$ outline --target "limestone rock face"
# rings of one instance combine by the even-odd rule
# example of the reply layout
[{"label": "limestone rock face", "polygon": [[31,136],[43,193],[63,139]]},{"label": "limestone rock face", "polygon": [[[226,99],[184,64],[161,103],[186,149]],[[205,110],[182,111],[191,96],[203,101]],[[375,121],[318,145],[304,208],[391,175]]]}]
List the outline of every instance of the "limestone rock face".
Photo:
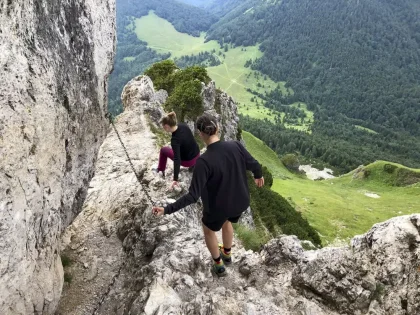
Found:
[{"label": "limestone rock face", "polygon": [[[224,92],[217,89],[214,81],[211,81],[206,85],[202,82],[202,91],[201,95],[203,99],[203,105],[204,113],[211,115],[217,119],[220,130],[220,135],[223,140],[241,140],[237,138],[238,132],[238,124],[239,120],[237,106],[233,98]],[[188,124],[193,132],[196,132],[193,120],[188,122]]]},{"label": "limestone rock face", "polygon": [[238,125],[239,119],[237,111],[237,106],[235,102],[232,97],[227,94],[223,92],[219,94],[218,93],[216,103],[220,103],[220,108],[222,120],[221,123],[222,128],[222,132],[224,140],[241,140],[237,138],[238,130]]},{"label": "limestone rock face", "polygon": [[[158,152],[156,137],[151,131],[147,109],[154,106],[138,95],[147,90],[134,80],[125,87],[123,97],[127,110],[116,119],[116,126],[136,169],[141,175],[141,184],[137,182],[113,129],[101,147],[95,172],[82,212],[64,234],[63,243],[64,252],[71,258],[73,264],[65,269],[73,278],[71,284],[66,285],[58,314],[250,314],[308,315],[349,314],[418,314],[420,305],[418,267],[420,215],[399,217],[374,226],[367,234],[354,238],[350,246],[341,248],[326,248],[319,250],[304,250],[312,245],[298,240],[295,236],[282,236],[267,243],[259,253],[244,250],[239,240],[235,239],[233,249],[234,260],[226,278],[220,279],[210,273],[211,259],[205,245],[201,228],[201,204],[193,205],[172,215],[156,218],[151,213],[151,202],[145,194],[145,188],[154,202],[163,205],[172,202],[187,189],[192,175],[185,169],[180,170],[182,181],[180,190],[169,195],[170,178],[164,179],[152,173],[151,166],[157,162]],[[170,162],[169,175],[172,170]]]},{"label": "limestone rock face", "polygon": [[215,83],[216,82],[212,81],[207,85],[206,86],[203,82],[202,85],[202,91],[203,105],[204,111],[210,110],[214,109],[214,105],[216,100],[216,88]]},{"label": "limestone rock face", "polygon": [[52,314],[56,309],[62,288],[63,278],[59,247],[61,232],[71,222],[81,209],[89,182],[93,175],[94,165],[98,150],[107,132],[107,122],[105,118],[107,102],[107,78],[112,68],[115,42],[115,0],[18,1],[1,1],[0,6],[0,210],[0,314]]},{"label": "limestone rock face", "polygon": [[369,311],[373,314],[420,314],[420,294],[418,288],[420,284],[418,262],[420,251],[420,215],[398,217],[380,224],[376,224],[367,234],[356,237],[352,240],[350,248],[327,248],[320,251],[310,252],[302,256],[294,273],[293,281],[298,287],[310,289],[310,294],[334,305],[343,314],[364,314]]},{"label": "limestone rock face", "polygon": [[159,125],[160,120],[165,114],[165,113],[162,107],[168,97],[168,93],[164,90],[162,90],[155,92],[153,83],[151,79],[147,76],[138,76],[130,81],[125,87],[122,93],[122,99],[125,112],[126,111],[135,110],[142,107],[148,115],[154,124]]}]

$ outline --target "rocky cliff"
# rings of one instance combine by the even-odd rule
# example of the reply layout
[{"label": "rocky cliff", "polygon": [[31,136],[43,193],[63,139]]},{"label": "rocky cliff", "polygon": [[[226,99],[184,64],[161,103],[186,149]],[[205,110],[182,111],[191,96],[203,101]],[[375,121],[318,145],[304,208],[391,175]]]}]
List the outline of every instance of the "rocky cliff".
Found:
[{"label": "rocky cliff", "polygon": [[0,216],[0,314],[52,314],[57,306],[63,282],[63,273],[60,258],[59,243],[62,232],[79,212],[86,196],[87,187],[93,175],[95,161],[99,147],[107,133],[107,123],[105,117],[107,102],[107,79],[113,64],[115,40],[115,0],[63,0],[11,1],[1,0],[0,6]]},{"label": "rocky cliff", "polygon": [[[354,238],[349,246],[341,248],[326,248],[319,250],[304,250],[309,246],[291,235],[272,240],[258,253],[244,250],[239,240],[235,239],[233,250],[235,261],[226,278],[220,279],[213,277],[210,271],[211,260],[204,243],[201,227],[201,211],[199,203],[172,215],[158,218],[151,215],[151,204],[131,170],[123,150],[114,131],[111,129],[100,150],[94,177],[90,184],[88,194],[81,213],[66,231],[63,238],[63,249],[71,264],[65,270],[71,282],[66,284],[58,314],[160,314],[271,314],[292,315],[311,314],[420,314],[420,308],[418,259],[420,238],[420,215],[400,217],[374,226],[367,234]],[[125,110],[116,120],[116,125],[144,185],[155,203],[166,204],[178,196],[167,194],[168,181],[152,174],[151,167],[158,159],[158,144],[165,138],[154,125],[162,111],[161,107],[167,96],[164,91],[155,92],[151,81],[146,77],[138,77],[125,86],[122,97]],[[236,109],[225,95],[220,103],[216,102],[215,90],[211,83],[203,89],[206,110],[230,114],[220,116],[221,121],[235,119]],[[190,174],[182,169],[182,192],[189,186]],[[232,130],[231,136],[238,131]]]}]

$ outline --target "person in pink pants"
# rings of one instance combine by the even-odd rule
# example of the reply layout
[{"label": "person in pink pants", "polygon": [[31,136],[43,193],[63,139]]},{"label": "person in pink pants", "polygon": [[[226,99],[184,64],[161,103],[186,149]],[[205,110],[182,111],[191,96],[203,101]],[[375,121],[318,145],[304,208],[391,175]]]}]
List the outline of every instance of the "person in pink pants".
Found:
[{"label": "person in pink pants", "polygon": [[164,130],[172,134],[171,141],[171,147],[163,147],[160,151],[159,161],[157,171],[162,172],[164,176],[168,158],[174,161],[174,167],[173,182],[170,188],[172,188],[178,184],[180,166],[192,168],[191,167],[195,166],[196,161],[200,155],[199,147],[191,131],[187,125],[183,123],[177,123],[176,113],[172,112],[161,118],[161,123]]}]

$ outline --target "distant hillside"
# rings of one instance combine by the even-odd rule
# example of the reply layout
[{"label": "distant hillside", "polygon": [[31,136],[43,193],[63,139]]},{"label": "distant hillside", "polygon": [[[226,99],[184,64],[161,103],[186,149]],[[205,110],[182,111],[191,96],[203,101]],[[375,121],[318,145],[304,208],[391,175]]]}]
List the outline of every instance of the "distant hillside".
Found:
[{"label": "distant hillside", "polygon": [[213,14],[218,17],[221,18],[225,16],[226,14],[230,13],[238,7],[238,6],[247,5],[248,0],[212,0],[214,1],[209,1],[209,3],[206,8],[208,10]]},{"label": "distant hillside", "polygon": [[131,0],[117,0],[117,17],[126,17],[130,16],[138,18],[147,15],[151,9],[159,16],[171,22],[178,31],[195,36],[200,36],[200,32],[207,31],[212,24],[216,22],[217,19],[211,14],[197,7],[193,6],[174,0],[143,0],[139,1]]},{"label": "distant hillside", "polygon": [[[420,183],[420,169],[416,169],[408,168],[399,164],[387,162],[388,161],[378,161],[364,167],[360,167],[354,171],[349,174],[356,180],[374,181],[380,183],[386,184],[386,185],[402,187],[409,186]],[[420,190],[419,192],[419,198],[420,196]]]},{"label": "distant hillside", "polygon": [[[275,81],[287,81],[295,92],[294,96],[297,100],[320,106],[332,113],[340,113],[351,119],[361,119],[373,130],[377,124],[393,130],[404,130],[413,135],[420,135],[420,88],[417,80],[420,76],[420,9],[416,0],[384,0],[362,1],[332,0],[303,0],[263,1],[251,0],[245,2],[212,26],[207,38],[246,46],[260,43],[265,56],[253,62],[253,67],[267,74]],[[281,104],[282,98],[274,93],[271,97]]]},{"label": "distant hillside", "polygon": [[199,7],[205,7],[209,5],[212,1],[213,0],[179,0],[177,1],[182,2],[191,5]]},{"label": "distant hillside", "polygon": [[[308,109],[314,112],[314,122],[309,136],[296,131],[288,131],[288,135],[280,142],[279,126],[258,127],[259,121],[246,122],[245,129],[255,132],[254,126],[262,131],[258,136],[278,153],[297,152],[310,159],[317,159],[336,168],[341,172],[347,172],[361,164],[367,164],[380,159],[386,159],[413,167],[420,167],[420,89],[417,79],[420,75],[420,8],[416,0],[374,0],[370,1],[322,0],[293,0],[271,1],[246,0],[238,4],[233,1],[225,1],[235,7],[210,28],[207,38],[238,45],[252,45],[259,43],[264,55],[260,58],[249,60],[248,66],[265,74],[275,81],[285,81],[295,92],[288,95],[278,89],[262,96],[266,107],[287,114],[292,103],[305,102]],[[302,113],[298,111],[288,118],[298,122]],[[286,124],[283,118],[274,125]]]},{"label": "distant hillside", "polygon": [[210,12],[215,16],[219,17],[219,18],[230,12],[234,9],[239,5],[243,3],[246,3],[248,1],[240,0],[177,0],[180,2],[199,7],[200,7],[207,10],[206,11]]}]

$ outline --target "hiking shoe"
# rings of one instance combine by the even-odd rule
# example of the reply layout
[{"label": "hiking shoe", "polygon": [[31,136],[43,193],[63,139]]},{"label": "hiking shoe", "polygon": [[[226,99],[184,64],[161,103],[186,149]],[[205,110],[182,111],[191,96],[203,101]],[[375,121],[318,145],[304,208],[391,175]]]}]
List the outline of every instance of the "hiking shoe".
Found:
[{"label": "hiking shoe", "polygon": [[226,269],[224,264],[223,260],[220,260],[220,263],[213,262],[212,271],[214,273],[219,277],[223,277],[227,275]]},{"label": "hiking shoe", "polygon": [[232,257],[231,253],[227,254],[225,254],[223,244],[219,244],[219,251],[222,259],[225,265],[229,265],[232,264]]}]

